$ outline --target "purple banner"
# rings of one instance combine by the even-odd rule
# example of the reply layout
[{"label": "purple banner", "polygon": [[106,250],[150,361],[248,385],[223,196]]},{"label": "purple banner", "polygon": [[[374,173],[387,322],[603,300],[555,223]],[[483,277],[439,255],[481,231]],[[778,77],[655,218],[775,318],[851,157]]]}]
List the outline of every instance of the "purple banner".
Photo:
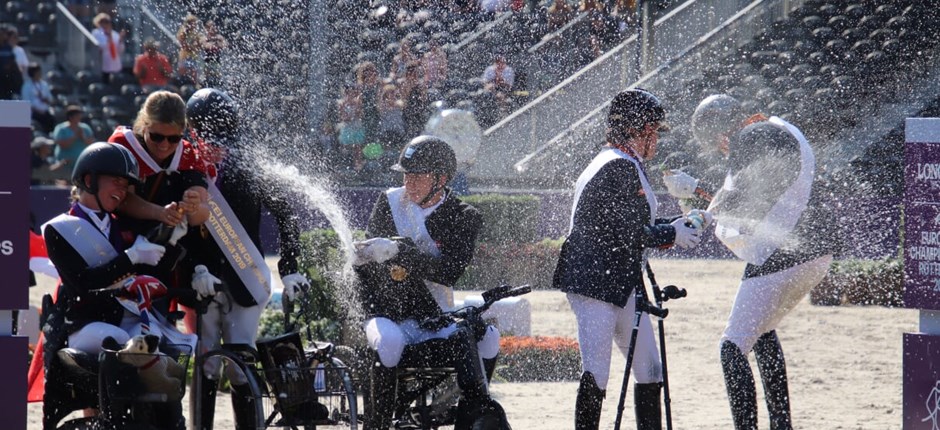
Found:
[{"label": "purple banner", "polygon": [[29,249],[29,215],[28,211],[30,186],[30,143],[31,135],[29,117],[29,104],[22,102],[1,102],[0,110],[0,143],[4,156],[0,158],[0,207],[5,208],[0,213],[0,268],[4,281],[0,287],[0,310],[28,309],[28,297],[29,275],[28,269]]},{"label": "purple banner", "polygon": [[902,430],[935,430],[940,428],[940,360],[938,356],[940,352],[940,336],[915,333],[905,333],[903,339],[903,411]]},{"label": "purple banner", "polygon": [[905,237],[904,254],[905,280],[904,303],[909,308],[940,310],[940,119],[929,118],[908,119],[906,124],[904,217]]}]

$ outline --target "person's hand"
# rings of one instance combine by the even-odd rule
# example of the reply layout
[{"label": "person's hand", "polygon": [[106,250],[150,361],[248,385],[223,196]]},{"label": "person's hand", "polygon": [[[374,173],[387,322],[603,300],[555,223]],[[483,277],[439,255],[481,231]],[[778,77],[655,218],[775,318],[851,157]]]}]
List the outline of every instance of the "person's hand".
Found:
[{"label": "person's hand", "polygon": [[183,216],[182,221],[174,227],[167,242],[171,245],[175,246],[181,238],[185,236],[188,232],[188,218],[185,216]]},{"label": "person's hand", "polygon": [[356,258],[353,265],[362,265],[370,262],[383,263],[393,258],[398,254],[399,250],[398,242],[392,240],[387,238],[375,238],[354,243],[356,254]]},{"label": "person's hand", "polygon": [[160,245],[151,243],[143,236],[138,236],[133,245],[128,249],[125,252],[133,264],[145,264],[153,266],[157,265],[160,260],[163,256],[165,252],[165,247]]},{"label": "person's hand", "polygon": [[183,210],[177,202],[173,202],[163,207],[165,208],[162,210],[159,221],[171,226],[176,226],[180,224],[183,220],[184,216]]},{"label": "person's hand", "polygon": [[713,220],[713,216],[710,212],[706,210],[696,209],[692,209],[684,216],[692,225],[694,227],[700,230],[705,230],[711,224]]},{"label": "person's hand", "polygon": [[205,298],[214,296],[217,292],[214,286],[223,283],[220,279],[209,273],[205,265],[197,265],[195,268],[191,284],[192,288],[196,291],[198,299],[201,300]]},{"label": "person's hand", "polygon": [[193,190],[186,190],[183,195],[182,201],[178,203],[179,208],[183,210],[184,213],[192,213],[196,211],[202,202],[201,196],[197,191]]},{"label": "person's hand", "polygon": [[670,195],[680,199],[685,199],[693,197],[698,183],[697,179],[680,170],[672,170],[663,175],[663,181]]},{"label": "person's hand", "polygon": [[284,276],[282,280],[284,287],[284,293],[289,300],[293,301],[299,295],[306,292],[309,288],[309,280],[303,275],[299,273],[295,273]]},{"label": "person's hand", "polygon": [[693,227],[686,226],[686,220],[684,217],[680,217],[671,223],[675,230],[675,235],[674,244],[685,249],[690,249],[695,247],[700,241],[700,230]]}]

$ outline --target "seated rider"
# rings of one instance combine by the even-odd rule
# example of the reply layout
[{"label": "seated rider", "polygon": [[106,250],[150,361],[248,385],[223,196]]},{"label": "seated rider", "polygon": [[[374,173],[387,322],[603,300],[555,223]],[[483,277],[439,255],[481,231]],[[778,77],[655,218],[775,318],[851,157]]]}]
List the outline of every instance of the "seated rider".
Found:
[{"label": "seated rider", "polygon": [[473,256],[475,241],[483,221],[478,211],[455,196],[446,185],[456,170],[456,154],[443,140],[429,136],[419,136],[406,145],[393,169],[404,174],[404,186],[387,190],[376,202],[368,224],[367,235],[370,239],[356,244],[358,272],[360,278],[359,297],[365,317],[364,328],[369,347],[376,351],[382,365],[374,368],[372,382],[373,411],[365,428],[388,429],[395,404],[395,367],[399,364],[406,346],[419,344],[442,351],[442,356],[454,361],[462,394],[461,404],[470,407],[488,405],[490,401],[480,357],[491,375],[499,346],[499,334],[494,327],[486,327],[483,333],[471,334],[450,322],[443,326],[429,327],[420,323],[453,307],[452,287],[462,275]]},{"label": "seated rider", "polygon": [[[138,289],[147,287],[139,283],[125,282],[128,278],[174,265],[181,253],[176,241],[185,233],[185,229],[175,229],[167,246],[150,243],[145,237],[136,235],[125,220],[114,214],[139,182],[138,165],[131,153],[119,145],[101,142],[89,146],[79,155],[72,174],[72,182],[78,190],[77,197],[67,213],[58,216],[41,227],[50,260],[57,269],[62,281],[58,288],[53,317],[48,315],[44,356],[51,359],[58,349],[65,346],[92,354],[99,354],[103,339],[111,337],[121,344],[141,333],[159,334],[159,325],[155,321],[143,326],[139,308],[134,304],[135,313],[119,302],[116,294],[109,294],[108,289],[125,288],[135,297],[141,293]],[[184,424],[180,407],[170,428],[182,428]],[[143,294],[156,293],[160,291],[147,291]]]}]

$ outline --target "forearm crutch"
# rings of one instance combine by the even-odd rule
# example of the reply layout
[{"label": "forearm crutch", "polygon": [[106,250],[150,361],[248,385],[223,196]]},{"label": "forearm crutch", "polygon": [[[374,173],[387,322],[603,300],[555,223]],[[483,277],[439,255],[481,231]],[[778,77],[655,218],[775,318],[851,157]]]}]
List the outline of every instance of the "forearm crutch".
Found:
[{"label": "forearm crutch", "polygon": [[[658,320],[659,340],[659,345],[661,360],[663,383],[664,406],[667,430],[672,430],[671,411],[671,402],[668,379],[667,366],[664,325],[663,320],[664,316]],[[654,274],[648,261],[646,264],[646,272],[651,284],[657,308],[662,308],[665,301],[685,297],[687,294],[686,290],[672,285],[667,286],[661,290],[656,282]]]},{"label": "forearm crutch", "polygon": [[642,282],[634,290],[635,308],[634,323],[632,328],[621,391],[617,411],[614,430],[620,430],[623,412],[624,411],[626,394],[629,382],[629,377],[631,370],[633,358],[637,340],[639,327],[643,313],[656,316],[660,318],[665,318],[669,310],[658,307],[649,302],[646,292],[645,286]]}]

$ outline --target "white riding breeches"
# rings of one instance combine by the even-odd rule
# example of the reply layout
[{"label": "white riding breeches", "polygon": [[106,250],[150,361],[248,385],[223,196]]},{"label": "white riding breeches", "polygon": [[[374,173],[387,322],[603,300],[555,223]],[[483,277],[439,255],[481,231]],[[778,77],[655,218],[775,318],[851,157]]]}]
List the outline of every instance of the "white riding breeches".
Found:
[{"label": "white riding breeches", "polygon": [[827,273],[833,258],[827,255],[781,271],[762,276],[744,279],[740,284],[727,324],[719,344],[723,344],[726,340],[735,343],[743,353],[747,354],[761,335],[775,329],[783,318],[794,308],[811,289],[820,283]]},{"label": "white riding breeches", "polygon": [[[399,324],[387,318],[381,317],[375,317],[365,321],[364,328],[369,347],[377,352],[382,365],[386,367],[395,367],[400,361],[405,346],[418,344],[431,339],[445,339],[457,331],[457,324],[453,323],[437,331],[426,330],[420,327],[417,321],[409,319]],[[495,357],[499,350],[499,332],[494,326],[487,326],[487,331],[482,340],[477,343],[480,359],[489,359]]]},{"label": "white riding breeches", "polygon": [[[102,351],[101,345],[103,340],[108,337],[114,338],[118,344],[123,346],[129,339],[143,333],[140,317],[125,310],[119,327],[118,326],[103,322],[93,322],[86,325],[70,335],[68,339],[69,347],[88,353],[96,354]],[[159,336],[160,332],[152,333]]]},{"label": "white riding breeches", "polygon": [[[202,317],[201,324],[200,348],[202,353],[220,348],[221,344],[244,344],[254,348],[260,319],[265,303],[249,307],[244,307],[234,302],[226,293],[222,292],[215,295],[213,300]],[[203,369],[206,377],[216,380],[221,376],[221,358],[213,357],[205,362]],[[248,381],[241,372],[236,371],[235,366],[226,366],[226,376],[235,384],[242,384]]]},{"label": "white riding breeches", "polygon": [[[626,306],[622,308],[607,302],[568,292],[567,298],[577,320],[578,326],[578,337],[583,371],[592,373],[599,388],[605,390],[609,377],[613,341],[616,342],[622,354],[626,357],[633,328],[635,313],[635,296],[631,294]],[[656,344],[649,315],[643,314],[641,318],[633,357],[632,372],[636,383],[644,384],[663,381],[659,354]]]}]

